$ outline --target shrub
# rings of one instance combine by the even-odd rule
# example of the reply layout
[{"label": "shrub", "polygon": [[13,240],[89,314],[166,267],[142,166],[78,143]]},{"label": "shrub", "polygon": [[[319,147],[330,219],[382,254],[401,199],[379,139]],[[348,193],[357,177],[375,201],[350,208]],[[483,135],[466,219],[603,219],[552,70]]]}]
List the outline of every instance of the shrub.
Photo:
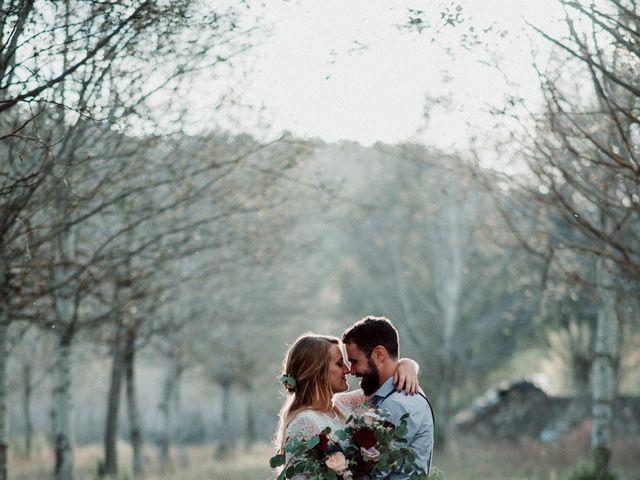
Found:
[{"label": "shrub", "polygon": [[583,464],[575,467],[571,470],[567,479],[568,480],[615,480],[618,478],[615,474],[608,472],[603,473],[601,472],[597,472],[595,468],[592,464]]}]

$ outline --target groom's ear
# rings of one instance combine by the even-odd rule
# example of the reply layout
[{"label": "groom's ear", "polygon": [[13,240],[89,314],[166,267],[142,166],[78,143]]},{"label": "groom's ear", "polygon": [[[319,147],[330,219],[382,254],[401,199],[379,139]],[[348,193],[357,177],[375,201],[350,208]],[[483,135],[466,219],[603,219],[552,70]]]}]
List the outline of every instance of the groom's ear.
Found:
[{"label": "groom's ear", "polygon": [[372,350],[371,357],[375,362],[383,362],[388,357],[388,353],[385,347],[378,345]]}]

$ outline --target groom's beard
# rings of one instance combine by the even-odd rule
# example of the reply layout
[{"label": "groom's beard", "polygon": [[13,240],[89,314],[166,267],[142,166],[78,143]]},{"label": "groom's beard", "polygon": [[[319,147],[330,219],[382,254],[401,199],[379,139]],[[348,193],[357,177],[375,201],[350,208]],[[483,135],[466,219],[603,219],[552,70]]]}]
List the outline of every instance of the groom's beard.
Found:
[{"label": "groom's beard", "polygon": [[377,367],[373,361],[369,357],[368,362],[369,372],[361,374],[361,379],[360,386],[366,396],[372,395],[379,387],[379,371]]}]

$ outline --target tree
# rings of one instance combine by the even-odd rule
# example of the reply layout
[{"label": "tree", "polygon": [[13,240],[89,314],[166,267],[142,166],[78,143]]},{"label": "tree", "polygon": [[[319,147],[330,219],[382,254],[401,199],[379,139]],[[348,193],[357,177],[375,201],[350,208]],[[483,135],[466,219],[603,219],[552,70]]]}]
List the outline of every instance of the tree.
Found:
[{"label": "tree", "polygon": [[[78,205],[87,204],[73,197],[79,192],[69,179],[96,166],[90,153],[84,159],[75,153],[78,147],[95,146],[95,138],[86,136],[91,132],[112,135],[113,129],[128,127],[134,116],[140,126],[151,114],[150,101],[155,93],[169,86],[181,90],[176,80],[226,61],[247,47],[247,34],[239,32],[236,9],[202,12],[203,5],[198,1],[140,2],[122,2],[106,5],[103,1],[8,1],[0,14],[3,40],[0,55],[0,83],[3,92],[0,105],[3,115],[2,146],[9,160],[1,188],[0,249],[1,261],[0,351],[5,354],[8,324],[17,319],[29,321],[35,318],[29,310],[34,301],[49,295],[54,305],[59,335],[57,403],[60,411],[56,418],[58,433],[57,478],[72,478],[72,458],[68,433],[69,377],[67,373],[70,343],[76,330],[81,295],[83,278],[77,278],[79,272],[87,272],[86,265],[79,269],[73,269],[78,238],[74,228],[109,204],[73,217]],[[45,245],[55,247],[57,258],[46,258],[52,271],[47,282],[42,272],[47,268],[40,262],[37,283],[24,282],[31,273],[34,252]],[[0,435],[0,478],[6,478],[6,430],[2,421]],[[102,144],[101,153],[111,160],[111,172],[122,173],[125,162]],[[197,36],[186,43],[192,55],[185,55],[182,46],[191,29],[211,34]],[[27,290],[31,298],[16,297],[13,292]],[[6,382],[5,359],[3,355],[1,381]],[[5,395],[1,395],[0,413],[4,412]],[[92,186],[97,192],[102,185],[99,180]],[[17,298],[21,299],[14,306],[6,301]],[[42,213],[53,206],[50,217]],[[55,204],[49,204],[48,198],[55,198]]]},{"label": "tree", "polygon": [[636,74],[640,55],[638,29],[639,11],[635,2],[613,0],[589,4],[568,0],[559,0],[565,9],[566,36],[556,38],[536,28],[538,33],[556,48],[546,67],[536,63],[544,99],[544,112],[533,116],[518,139],[531,176],[518,176],[517,187],[532,207],[529,212],[539,219],[538,209],[544,209],[566,228],[547,228],[543,234],[553,239],[542,243],[553,248],[538,252],[557,263],[556,251],[569,250],[597,263],[592,276],[583,280],[599,293],[594,363],[592,448],[596,473],[603,478],[608,474],[611,448],[611,410],[617,384],[616,367],[621,338],[617,308],[629,297],[622,285],[633,282],[636,296],[640,269],[638,245],[640,202],[638,195],[640,172],[638,157],[639,91],[636,86]]}]

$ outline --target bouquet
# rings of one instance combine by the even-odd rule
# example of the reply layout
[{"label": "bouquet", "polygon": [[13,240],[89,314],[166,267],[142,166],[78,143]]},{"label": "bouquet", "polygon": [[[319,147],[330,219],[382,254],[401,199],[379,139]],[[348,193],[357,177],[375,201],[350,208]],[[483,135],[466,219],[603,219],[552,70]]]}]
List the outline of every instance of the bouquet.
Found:
[{"label": "bouquet", "polygon": [[[284,452],[271,458],[270,463],[272,468],[283,467],[277,480],[290,479],[297,475],[314,480],[360,480],[382,478],[392,472],[403,473],[413,480],[423,480],[427,478],[423,468],[418,463],[411,449],[406,446],[407,420],[408,414],[403,415],[397,426],[386,419],[386,414],[370,409],[349,417],[345,429],[331,433],[330,427],[308,440],[291,440],[284,445]],[[291,455],[289,462],[286,462],[286,453]]]}]

